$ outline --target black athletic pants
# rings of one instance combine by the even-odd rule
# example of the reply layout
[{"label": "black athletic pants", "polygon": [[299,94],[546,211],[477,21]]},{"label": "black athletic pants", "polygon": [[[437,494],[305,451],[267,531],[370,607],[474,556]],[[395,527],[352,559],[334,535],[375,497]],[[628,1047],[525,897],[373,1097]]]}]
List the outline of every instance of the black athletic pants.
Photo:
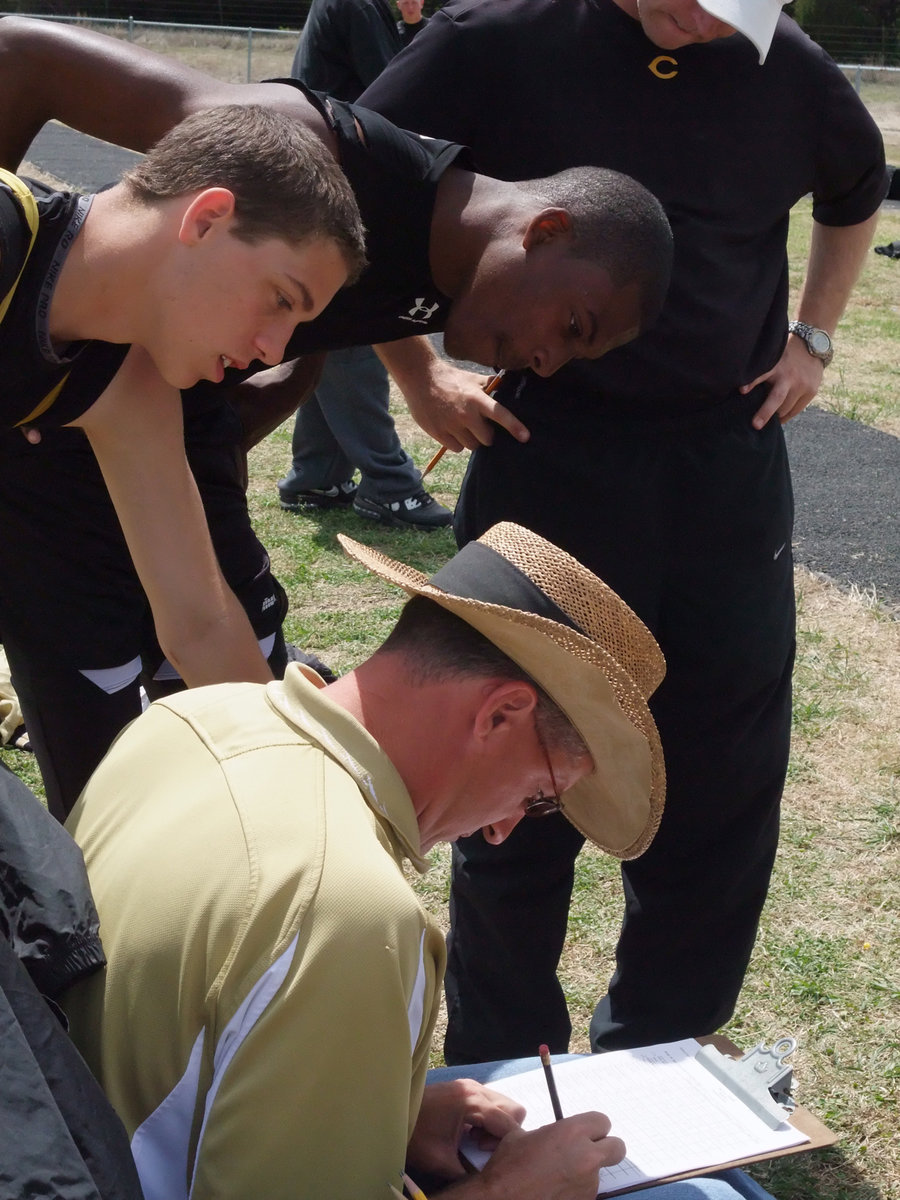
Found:
[{"label": "black athletic pants", "polygon": [[[0,629],[28,733],[40,767],[50,811],[62,822],[118,732],[141,712],[141,682],[152,699],[174,689],[151,681],[162,659],[147,601],[136,575],[103,480],[86,437],[77,429],[46,430],[39,446],[30,446],[18,430],[0,436]],[[285,593],[270,571],[267,553],[253,532],[247,507],[240,450],[242,431],[235,412],[215,389],[197,389],[183,397],[187,456],[199,488],[214,546],[225,578],[245,608],[258,638],[275,638],[268,661],[276,678],[283,674],[287,658],[281,626],[288,607]],[[143,662],[143,679],[136,673],[117,691],[107,692],[82,673],[123,667],[139,657]]]},{"label": "black athletic pants", "polygon": [[[162,686],[153,682],[151,668],[117,691],[108,693],[84,677],[68,654],[46,655],[42,649],[19,639],[11,630],[4,645],[30,743],[40,768],[49,810],[60,822],[64,822],[84,786],[120,731],[142,712],[141,686],[151,700],[184,688],[180,681]],[[282,677],[287,663],[286,644],[279,628],[268,661],[274,677]],[[145,662],[152,662],[154,653],[160,654],[152,632],[144,649]],[[141,644],[136,640],[135,652],[141,654]]]},{"label": "black athletic pants", "polygon": [[[501,519],[518,521],[565,548],[619,592],[655,633],[667,658],[667,675],[650,704],[661,736],[667,767],[667,799],[659,833],[643,856],[622,866],[625,906],[615,973],[593,1016],[591,1035],[594,1049],[612,1049],[709,1033],[730,1018],[749,959],[776,851],[780,800],[789,750],[794,613],[791,542],[793,504],[785,445],[777,419],[757,433],[749,422],[764,393],[760,390],[699,415],[662,420],[602,417],[585,404],[517,410],[532,430],[532,440],[521,446],[499,431],[494,446],[473,454],[457,513],[456,532],[461,544]],[[565,935],[579,833],[561,817],[522,823],[499,848],[474,835],[454,845],[447,989],[449,1020],[444,1054],[450,1064],[533,1054],[542,1041],[558,1052],[567,1049],[571,1026],[556,970]]]}]

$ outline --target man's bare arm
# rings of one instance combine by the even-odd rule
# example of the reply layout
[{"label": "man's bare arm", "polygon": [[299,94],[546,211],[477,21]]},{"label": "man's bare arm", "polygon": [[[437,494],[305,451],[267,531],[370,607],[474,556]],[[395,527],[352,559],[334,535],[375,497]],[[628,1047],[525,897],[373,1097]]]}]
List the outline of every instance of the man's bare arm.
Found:
[{"label": "man's bare arm", "polygon": [[176,123],[197,110],[227,104],[262,103],[293,116],[321,138],[334,153],[335,145],[322,118],[297,89],[277,84],[229,84],[154,52],[112,37],[55,22],[11,16],[0,19],[0,164],[17,167],[35,134],[49,119],[58,119],[80,131],[143,153]]},{"label": "man's bare arm", "polygon": [[[814,222],[806,276],[797,311],[797,319],[833,335],[862,267],[878,221],[878,212],[857,225],[834,227]],[[762,382],[769,382],[770,389],[766,400],[754,416],[753,425],[759,429],[776,413],[782,424],[796,416],[814,399],[822,382],[823,368],[821,361],[811,356],[802,340],[791,333],[781,358],[771,370],[743,387],[742,391],[746,393]]]},{"label": "man's bare arm", "polygon": [[151,607],[161,647],[189,687],[228,681],[268,681],[272,676],[244,610],[223,579],[211,541],[202,504],[185,457],[179,393],[164,384],[145,350],[133,346],[120,371],[101,397],[76,422],[88,436],[116,510],[134,565]]}]

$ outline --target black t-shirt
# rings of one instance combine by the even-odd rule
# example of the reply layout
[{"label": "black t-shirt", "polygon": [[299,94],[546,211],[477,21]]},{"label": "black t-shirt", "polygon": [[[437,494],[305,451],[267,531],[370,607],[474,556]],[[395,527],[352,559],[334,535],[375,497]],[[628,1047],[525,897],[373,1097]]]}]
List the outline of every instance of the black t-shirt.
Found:
[{"label": "black t-shirt", "polygon": [[413,39],[427,24],[430,18],[423,17],[419,22],[412,24],[400,20],[396,23],[401,45],[405,48]]},{"label": "black t-shirt", "polygon": [[0,376],[3,380],[0,395],[0,428],[8,429],[25,422],[41,428],[61,426],[81,415],[99,396],[117,372],[130,347],[96,341],[73,343],[62,351],[49,342],[48,315],[54,287],[67,254],[78,233],[90,206],[90,198],[70,193],[58,193],[30,179],[28,185],[37,199],[39,224],[37,236],[0,328]]},{"label": "black t-shirt", "polygon": [[[294,80],[276,80],[300,88],[321,111],[338,138],[340,164],[354,190],[366,230],[368,266],[357,284],[340,290],[321,315],[313,321],[299,323],[287,346],[285,361],[307,353],[389,341],[443,330],[451,302],[435,285],[431,274],[429,246],[436,191],[441,177],[450,166],[470,167],[464,147],[400,130],[373,112],[314,94]],[[260,368],[258,363],[245,373],[227,372],[230,383]],[[366,140],[361,142],[356,126],[357,120]]]},{"label": "black t-shirt", "polygon": [[380,73],[402,46],[388,0],[313,0],[300,38],[290,74],[312,89],[346,101],[353,101]]},{"label": "black t-shirt", "polygon": [[612,167],[640,179],[664,204],[676,237],[673,281],[664,312],[654,329],[595,363],[572,363],[547,381],[526,372],[522,388],[516,372],[504,383],[501,396],[540,402],[575,399],[634,414],[676,413],[713,405],[774,365],[785,345],[788,295],[786,243],[790,207],[811,191],[814,215],[823,224],[849,226],[874,213],[884,195],[883,147],[878,129],[838,67],[783,14],[764,67],[751,43],[740,35],[671,52],[660,51],[612,0],[449,0],[415,41],[365,92],[360,101],[397,123],[468,144],[477,170],[505,179],[539,177],[580,163]]}]

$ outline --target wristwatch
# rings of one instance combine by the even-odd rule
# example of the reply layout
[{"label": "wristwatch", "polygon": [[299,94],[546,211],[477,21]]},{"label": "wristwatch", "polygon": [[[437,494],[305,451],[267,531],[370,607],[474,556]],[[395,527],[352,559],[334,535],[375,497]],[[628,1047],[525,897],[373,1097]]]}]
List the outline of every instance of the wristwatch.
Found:
[{"label": "wristwatch", "polygon": [[805,342],[808,352],[814,357],[818,358],[826,367],[831,363],[834,351],[832,339],[826,331],[797,320],[791,320],[788,326],[789,333],[796,335]]}]

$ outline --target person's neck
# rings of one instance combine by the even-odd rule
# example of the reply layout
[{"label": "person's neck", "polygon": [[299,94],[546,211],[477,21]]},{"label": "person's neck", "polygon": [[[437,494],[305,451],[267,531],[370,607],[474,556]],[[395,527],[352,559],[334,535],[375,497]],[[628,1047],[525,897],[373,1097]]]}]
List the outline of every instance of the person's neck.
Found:
[{"label": "person's neck", "polygon": [[424,849],[434,844],[433,827],[443,818],[440,809],[445,783],[462,748],[462,736],[467,710],[452,700],[461,688],[475,689],[477,684],[453,682],[416,683],[411,678],[402,653],[377,653],[359,667],[328,686],[327,697],[355,718],[375,740],[396,769],[408,792],[415,810]]},{"label": "person's neck", "polygon": [[152,221],[147,221],[148,212],[130,204],[126,213],[124,192],[119,186],[94,196],[85,220],[67,255],[53,294],[49,316],[49,332],[52,340],[60,344],[85,340],[100,340],[125,344],[137,340],[134,315],[140,306],[140,297],[156,252]]},{"label": "person's neck", "polygon": [[511,185],[457,168],[451,168],[443,174],[438,187],[432,218],[429,255],[432,276],[438,289],[452,300],[463,292],[476,272],[486,253],[502,236],[510,236],[519,223],[519,206]]},{"label": "person's neck", "polygon": [[407,730],[401,714],[408,710],[410,685],[407,672],[402,667],[402,658],[396,654],[378,653],[328,686],[327,693],[329,700],[348,712],[378,743],[404,778],[404,766],[407,757],[406,738]]}]

